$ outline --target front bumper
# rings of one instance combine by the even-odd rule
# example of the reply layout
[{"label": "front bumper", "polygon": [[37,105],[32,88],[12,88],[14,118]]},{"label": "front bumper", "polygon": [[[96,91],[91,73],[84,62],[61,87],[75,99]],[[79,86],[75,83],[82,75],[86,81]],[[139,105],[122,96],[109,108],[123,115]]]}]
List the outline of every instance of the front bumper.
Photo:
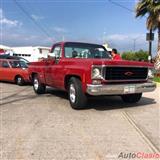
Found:
[{"label": "front bumper", "polygon": [[88,84],[87,87],[87,93],[90,95],[98,96],[99,95],[121,95],[135,93],[150,92],[154,91],[156,88],[156,83],[152,82],[146,82],[146,83],[124,84],[116,84],[100,85],[96,85]]}]

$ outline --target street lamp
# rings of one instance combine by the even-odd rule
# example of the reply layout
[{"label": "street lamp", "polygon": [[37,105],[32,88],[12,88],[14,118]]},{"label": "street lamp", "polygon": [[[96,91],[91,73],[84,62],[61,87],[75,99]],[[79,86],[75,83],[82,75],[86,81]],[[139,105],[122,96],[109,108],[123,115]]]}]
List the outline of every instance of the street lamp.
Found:
[{"label": "street lamp", "polygon": [[137,38],[134,38],[133,41],[133,50],[135,53],[136,47],[136,42]]},{"label": "street lamp", "polygon": [[136,42],[140,36],[139,36],[135,38],[133,38],[133,50],[135,53],[136,47]]}]

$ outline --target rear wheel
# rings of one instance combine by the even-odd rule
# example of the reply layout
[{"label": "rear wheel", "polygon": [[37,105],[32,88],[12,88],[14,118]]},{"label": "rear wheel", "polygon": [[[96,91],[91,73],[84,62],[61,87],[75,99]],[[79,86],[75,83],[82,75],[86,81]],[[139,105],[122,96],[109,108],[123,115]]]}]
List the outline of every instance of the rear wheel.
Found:
[{"label": "rear wheel", "polygon": [[124,102],[129,103],[134,103],[138,102],[141,98],[142,97],[142,93],[135,93],[137,94],[132,94],[122,95],[121,97]]},{"label": "rear wheel", "polygon": [[82,85],[80,80],[78,78],[74,78],[74,77],[69,80],[68,90],[69,100],[72,108],[76,109],[80,109],[84,108],[87,103],[87,98],[85,94],[82,89]]},{"label": "rear wheel", "polygon": [[35,75],[33,78],[33,88],[35,92],[35,93],[40,94],[46,93],[45,92],[46,86],[40,82],[38,75]]},{"label": "rear wheel", "polygon": [[25,81],[24,81],[23,77],[19,76],[17,76],[15,80],[17,85],[21,86],[24,85]]}]

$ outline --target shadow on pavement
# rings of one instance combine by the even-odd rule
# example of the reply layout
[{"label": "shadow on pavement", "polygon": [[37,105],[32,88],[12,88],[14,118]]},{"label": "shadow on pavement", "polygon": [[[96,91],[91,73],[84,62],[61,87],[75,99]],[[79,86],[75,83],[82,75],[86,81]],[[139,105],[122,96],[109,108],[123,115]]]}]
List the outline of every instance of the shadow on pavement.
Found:
[{"label": "shadow on pavement", "polygon": [[56,97],[68,100],[68,93],[64,91],[59,90],[51,88],[47,88],[46,92],[47,96],[46,94],[47,97],[52,97],[54,95]]},{"label": "shadow on pavement", "polygon": [[155,104],[156,103],[154,99],[146,97],[142,97],[142,98],[138,103],[134,103],[130,104],[129,103],[125,103],[122,101],[120,96],[102,96],[104,97],[100,97],[90,98],[88,102],[88,107],[85,109],[95,109],[100,111],[109,110],[117,109],[128,108],[138,107],[142,107],[146,105],[148,105],[148,106],[152,104]]},{"label": "shadow on pavement", "polygon": [[[95,97],[89,96],[88,99],[88,103],[85,109],[83,110],[90,109],[95,109],[100,111],[109,110],[118,109],[134,107],[142,107],[146,105],[149,105],[154,104],[157,102],[154,99],[146,97],[142,97],[140,101],[137,103],[129,104],[122,101],[120,96],[101,96]],[[57,90],[50,88],[48,88],[46,93],[48,93],[47,96],[47,97],[54,96],[67,100],[68,100],[68,94],[66,92]]]}]

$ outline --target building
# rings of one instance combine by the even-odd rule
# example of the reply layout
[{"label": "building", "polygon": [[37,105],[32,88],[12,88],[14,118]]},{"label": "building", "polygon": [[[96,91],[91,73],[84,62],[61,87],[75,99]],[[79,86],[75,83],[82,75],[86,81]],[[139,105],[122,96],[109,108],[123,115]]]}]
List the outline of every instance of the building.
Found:
[{"label": "building", "polygon": [[40,60],[42,58],[47,58],[49,51],[50,53],[50,49],[49,47],[37,46],[33,47],[31,46],[28,46],[24,47],[12,47],[13,53],[14,51],[13,56],[18,56],[26,59],[30,62],[34,62]]},{"label": "building", "polygon": [[108,51],[112,51],[112,47],[111,49],[107,43],[103,44],[103,45],[106,49]]},{"label": "building", "polygon": [[10,47],[3,45],[0,44],[0,54],[13,54],[11,47]]}]

